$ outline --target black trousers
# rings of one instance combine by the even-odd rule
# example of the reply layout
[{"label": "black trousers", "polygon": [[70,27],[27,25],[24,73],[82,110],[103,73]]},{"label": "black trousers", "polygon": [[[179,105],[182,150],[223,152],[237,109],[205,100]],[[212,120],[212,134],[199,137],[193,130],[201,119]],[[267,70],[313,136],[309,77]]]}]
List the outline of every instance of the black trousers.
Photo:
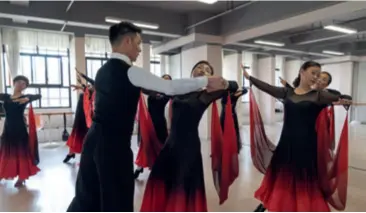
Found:
[{"label": "black trousers", "polygon": [[[129,146],[125,146],[131,142],[124,141],[120,134],[113,133],[108,131],[103,131],[103,128],[97,124],[93,124],[88,133],[85,140],[80,163],[80,168],[77,176],[75,196],[67,210],[69,212],[133,212],[134,200],[134,188],[133,165],[133,153]],[[124,147],[120,145],[124,143]]]}]

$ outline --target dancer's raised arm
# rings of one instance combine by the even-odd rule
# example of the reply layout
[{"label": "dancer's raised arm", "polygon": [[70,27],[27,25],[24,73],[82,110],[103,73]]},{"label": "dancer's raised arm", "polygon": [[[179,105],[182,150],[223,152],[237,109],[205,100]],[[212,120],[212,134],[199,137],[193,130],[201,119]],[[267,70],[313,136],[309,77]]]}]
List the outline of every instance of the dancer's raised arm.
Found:
[{"label": "dancer's raised arm", "polygon": [[249,80],[250,80],[251,83],[259,89],[276,98],[280,99],[284,99],[287,93],[288,89],[289,88],[279,87],[273,86],[260,80],[255,78],[251,76],[243,69],[243,73],[245,78]]}]

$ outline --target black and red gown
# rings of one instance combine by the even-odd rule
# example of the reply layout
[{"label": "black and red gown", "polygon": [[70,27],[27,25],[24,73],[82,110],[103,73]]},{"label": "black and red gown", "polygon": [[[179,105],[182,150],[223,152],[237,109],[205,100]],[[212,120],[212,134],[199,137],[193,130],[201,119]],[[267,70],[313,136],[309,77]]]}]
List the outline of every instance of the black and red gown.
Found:
[{"label": "black and red gown", "polygon": [[10,94],[0,94],[0,99],[3,103],[6,117],[2,134],[0,140],[0,179],[12,179],[17,177],[21,180],[25,180],[41,171],[37,166],[39,162],[38,143],[34,113],[31,105],[28,114],[29,118],[29,132],[28,134],[27,125],[23,115],[27,104],[33,101],[40,99],[42,95],[31,95],[29,94],[18,97],[21,98],[30,98],[28,103],[20,104],[12,101]]},{"label": "black and red gown", "polygon": [[[241,93],[241,94],[236,96],[235,93],[230,93],[230,97],[232,106],[232,115],[234,120],[235,132],[236,132],[237,144],[238,152],[240,152],[242,145],[240,134],[239,124],[237,115],[236,110],[236,106],[237,102],[241,96],[246,94],[249,91],[246,89],[244,87]],[[225,105],[226,107],[228,97],[226,96],[225,96],[221,99],[222,109],[221,107],[220,121],[222,129],[224,130],[225,124],[224,126],[225,112]]]},{"label": "black and red gown", "polygon": [[69,148],[70,152],[71,153],[81,153],[84,139],[89,129],[86,122],[86,118],[84,110],[84,93],[80,93],[78,101],[76,108],[74,121],[72,131],[66,143]]},{"label": "black and red gown", "polygon": [[[158,211],[162,212],[177,211],[183,212],[190,211],[207,211],[203,168],[201,151],[201,147],[198,129],[199,123],[203,114],[212,102],[227,94],[226,90],[209,93],[205,91],[194,92],[183,95],[176,96],[173,100],[172,107],[173,113],[170,133],[164,146],[154,164],[148,179],[143,198],[141,209],[144,212],[154,212]],[[235,92],[238,88],[236,82],[230,82],[229,90]]]},{"label": "black and red gown", "polygon": [[[168,136],[167,124],[165,116],[165,108],[171,97],[158,93],[142,89],[143,93],[148,95],[147,101],[148,103],[147,110],[148,108],[148,114],[144,123],[142,120],[139,120],[138,131],[138,138],[140,144],[144,146],[140,146],[135,163],[140,168],[135,171],[140,172],[142,172],[142,168],[151,168],[156,158],[160,151]],[[152,122],[152,127],[148,127],[151,134],[155,134],[142,141],[145,137],[141,137],[141,124],[146,126],[145,122]],[[146,107],[143,97],[141,95],[139,103],[139,114],[145,109],[140,105],[142,104]],[[139,175],[135,172],[135,176]],[[154,144],[158,142],[160,144]]]},{"label": "black and red gown", "polygon": [[[260,187],[255,193],[255,197],[260,200],[268,211],[284,211],[291,212],[300,211],[304,212],[319,211],[330,211],[328,203],[339,210],[344,209],[347,191],[348,159],[347,128],[344,128],[341,136],[342,140],[338,148],[335,160],[331,158],[330,140],[327,122],[328,118],[326,107],[336,101],[341,97],[325,91],[319,91],[313,90],[305,94],[297,95],[292,88],[275,87],[250,76],[251,83],[261,90],[284,102],[284,123],[280,139],[276,148],[271,145],[266,137],[258,108],[251,105],[251,151],[253,163],[257,169],[265,174]],[[251,93],[251,102],[256,100]]]},{"label": "black and red gown", "polygon": [[[94,108],[94,104],[95,94],[92,89],[91,89],[86,85],[82,84],[83,88],[83,93],[80,94],[76,108],[74,121],[72,131],[66,143],[69,148],[69,153],[73,154],[68,154],[64,160],[64,163],[68,162],[70,159],[75,157],[75,153],[80,154],[82,150],[84,139],[92,123],[92,119]],[[90,83],[94,86],[94,80],[91,79],[84,75],[80,75],[84,78]]]}]

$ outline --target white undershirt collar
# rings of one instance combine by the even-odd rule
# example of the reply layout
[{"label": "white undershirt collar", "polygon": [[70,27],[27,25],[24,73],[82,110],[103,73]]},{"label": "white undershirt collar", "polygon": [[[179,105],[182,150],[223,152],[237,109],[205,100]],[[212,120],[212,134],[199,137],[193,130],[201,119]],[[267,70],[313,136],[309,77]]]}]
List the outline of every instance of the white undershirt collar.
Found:
[{"label": "white undershirt collar", "polygon": [[118,53],[116,52],[112,52],[111,54],[111,58],[118,59],[122,60],[123,61],[132,66],[132,63],[129,57],[123,54]]}]

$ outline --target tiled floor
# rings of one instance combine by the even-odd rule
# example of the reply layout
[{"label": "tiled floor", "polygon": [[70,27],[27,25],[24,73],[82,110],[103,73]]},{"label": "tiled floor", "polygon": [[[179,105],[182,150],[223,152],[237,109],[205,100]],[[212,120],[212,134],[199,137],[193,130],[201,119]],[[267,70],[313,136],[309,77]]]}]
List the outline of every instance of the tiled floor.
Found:
[{"label": "tiled floor", "polygon": [[[27,212],[25,211],[60,212],[65,211],[73,196],[75,179],[77,172],[77,162],[69,165],[61,163],[68,150],[62,142],[58,144],[46,144],[41,146],[41,162],[40,167],[42,170],[38,175],[31,178],[27,183],[27,187],[19,190],[13,187],[14,181],[2,181],[0,184],[0,212],[18,211]],[[240,175],[231,188],[229,198],[222,206],[218,206],[218,197],[214,188],[211,175],[209,153],[209,143],[206,141],[202,142],[202,148],[205,172],[206,189],[209,211],[252,211],[260,203],[253,198],[253,194],[259,185],[262,177],[262,175],[253,168],[250,156],[248,144],[249,140],[248,135],[248,126],[242,127],[242,139],[246,145],[240,156]],[[366,211],[366,187],[365,183],[366,173],[366,126],[352,126],[350,132],[350,161],[349,180],[348,203],[346,211]],[[148,176],[148,171],[145,171],[135,185],[135,211],[139,210],[146,180]],[[266,128],[270,139],[276,140],[280,133],[281,125],[280,124]],[[136,143],[133,143],[133,151],[137,152]]]}]

